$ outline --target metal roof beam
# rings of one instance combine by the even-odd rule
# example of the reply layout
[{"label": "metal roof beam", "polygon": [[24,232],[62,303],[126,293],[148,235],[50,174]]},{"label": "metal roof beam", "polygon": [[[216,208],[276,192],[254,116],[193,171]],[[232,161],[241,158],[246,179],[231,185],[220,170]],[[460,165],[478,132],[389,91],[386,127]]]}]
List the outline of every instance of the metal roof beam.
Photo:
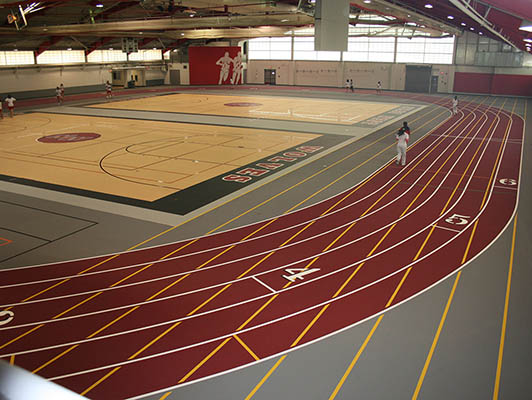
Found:
[{"label": "metal roof beam", "polygon": [[111,37],[105,37],[103,38],[102,38],[98,41],[91,44],[90,47],[85,50],[85,55],[87,56],[94,51],[102,47],[109,42],[115,38]]},{"label": "metal roof beam", "polygon": [[452,4],[469,17],[478,23],[484,28],[497,37],[514,48],[519,49],[516,44],[515,44],[495,29],[490,22],[484,19],[470,4],[465,2],[461,0],[449,0],[451,4]]},{"label": "metal roof beam", "polygon": [[41,54],[60,41],[65,37],[63,36],[53,36],[49,38],[51,39],[45,41],[40,44],[38,48],[35,52],[35,57],[39,56]]}]

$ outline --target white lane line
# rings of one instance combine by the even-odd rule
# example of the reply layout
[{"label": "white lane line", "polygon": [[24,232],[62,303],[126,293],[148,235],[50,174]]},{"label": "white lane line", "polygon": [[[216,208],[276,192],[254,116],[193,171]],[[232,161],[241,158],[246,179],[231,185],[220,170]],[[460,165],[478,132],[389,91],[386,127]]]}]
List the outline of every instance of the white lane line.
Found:
[{"label": "white lane line", "polygon": [[[378,190],[370,193],[364,197],[350,203],[345,206],[325,215],[310,219],[289,227],[245,240],[232,243],[191,253],[180,255],[162,260],[150,261],[141,264],[131,265],[99,271],[89,272],[82,275],[78,274],[74,275],[35,281],[30,281],[0,286],[0,289],[41,283],[58,281],[64,279],[82,278],[97,274],[117,271],[130,268],[141,267],[150,264],[163,263],[181,258],[197,255],[202,253],[225,248],[231,246],[246,244],[256,240],[261,240],[266,237],[297,228],[308,223],[331,217],[335,214],[350,208],[385,189],[385,186],[381,186]],[[389,202],[360,218],[355,219],[333,229],[291,244],[283,247],[285,248],[302,243],[304,241],[311,240],[315,238],[343,228],[349,224],[369,217],[391,205],[409,192],[416,185],[412,184],[407,191],[396,197],[393,201]],[[236,262],[272,251],[276,251],[280,248],[273,248],[254,255],[243,258],[230,261],[223,264],[217,264],[215,267],[232,262]],[[433,161],[432,165],[437,162],[439,157],[443,157],[443,152],[450,148],[458,138],[456,138],[443,150],[438,158]],[[427,147],[410,162],[413,163],[427,151],[431,147]],[[400,169],[385,185],[392,183],[402,172]],[[372,176],[387,166],[388,162],[386,164],[373,173]],[[184,271],[182,274],[197,272],[197,270]],[[447,130],[454,129],[458,122],[452,125]],[[462,129],[468,128],[474,121],[472,121]],[[418,182],[422,177],[421,175],[414,183]],[[428,174],[428,168],[423,172]],[[285,214],[280,217],[283,217],[290,214]],[[99,290],[104,290],[107,288],[103,288]],[[369,177],[362,182],[371,178]]]},{"label": "white lane line", "polygon": [[[2,272],[41,267],[55,267],[61,264],[65,264],[78,261],[89,260],[96,258],[103,258],[111,256],[129,254],[159,247],[162,245],[153,245],[145,247],[119,252],[105,254],[94,257],[84,257],[70,260],[58,263],[47,263],[11,268],[8,270],[0,270],[0,275]],[[315,207],[317,204],[311,204],[298,209],[282,214],[277,217],[267,219],[223,231],[201,236],[193,237],[185,240],[167,243],[167,246],[174,245],[183,244],[193,240],[213,236],[224,234],[254,225],[257,225],[273,219],[296,213],[308,208]],[[354,186],[351,187],[335,195],[330,196],[318,204],[336,197],[344,196],[349,191],[353,190]],[[359,185],[370,179],[379,172],[386,167],[387,163],[386,164],[358,183],[355,186]],[[436,129],[452,118],[450,116],[438,126],[425,135],[423,136],[428,136]],[[220,246],[220,248],[230,246],[241,242],[236,242],[226,245]],[[463,115],[455,124],[465,117],[465,115]],[[399,173],[390,179],[391,182]],[[433,105],[442,106],[437,103],[432,103]],[[159,260],[154,260],[150,262],[156,262]],[[306,221],[310,222],[311,220]]]},{"label": "white lane line", "polygon": [[[218,312],[270,296],[269,294],[235,303],[216,309],[211,310],[175,320],[162,322],[154,325],[137,328],[132,330],[119,332],[112,334],[74,342],[60,344],[46,347],[46,348],[26,350],[18,353],[9,354],[6,356],[23,354],[63,347],[68,345],[79,344],[96,340],[106,339],[107,338],[122,335],[166,325],[180,321],[199,317],[216,312]],[[471,221],[469,225],[465,226],[465,229],[436,248],[431,252],[397,271],[393,272],[349,293],[353,293],[362,290],[388,278],[423,260],[453,241],[463,233],[472,224],[476,221],[485,210],[493,192],[493,185],[490,191],[490,195],[483,209],[479,211],[478,215]],[[286,288],[280,290],[276,293],[281,293],[301,286],[333,275],[348,269],[360,263],[359,261],[353,263],[323,275],[319,277],[302,282],[300,285]],[[489,146],[485,146],[483,151],[476,164],[472,174],[470,176],[467,185],[469,185],[488,147]],[[449,208],[448,212],[454,209],[454,208],[464,195],[465,191],[463,191],[453,206]],[[368,259],[373,258],[389,250],[387,249],[366,258]],[[411,238],[407,238],[391,247],[396,247]],[[418,232],[416,235],[421,233],[431,225],[429,225]],[[443,219],[447,213],[438,218],[438,220]],[[47,321],[48,322],[57,322],[59,319]],[[493,130],[492,135],[494,134],[498,124]],[[312,306],[305,311],[315,308]],[[0,355],[0,357],[4,357],[6,355]],[[500,170],[500,162],[498,168]],[[279,267],[284,268],[285,266]],[[455,164],[459,161],[457,160]],[[71,319],[67,317],[66,319]]]},{"label": "white lane line", "polygon": [[277,291],[272,288],[271,287],[260,280],[255,276],[251,277],[257,282],[266,288],[273,293],[277,293]]},{"label": "white lane line", "polygon": [[456,232],[460,232],[461,231],[450,228],[445,227],[437,225],[437,224],[432,225],[437,228],[438,228],[450,231]]},{"label": "white lane line", "polygon": [[[268,270],[256,275],[258,276],[263,275],[302,262],[339,250],[354,243],[362,240],[387,228],[395,223],[407,218],[430,200],[437,192],[451,173],[453,169],[460,160],[460,158],[467,150],[472,142],[469,143],[462,151],[460,156],[451,167],[440,183],[431,195],[416,207],[402,217],[386,225],[363,236],[324,252],[308,256],[306,258],[298,260],[286,265]],[[110,288],[106,288],[60,296],[40,299],[23,302],[1,305],[5,307],[9,306],[24,305],[73,297],[96,293],[102,291],[106,291],[129,287],[156,281],[184,275],[190,273],[204,272],[234,262],[230,260],[224,263],[214,265],[198,270],[189,271],[152,279],[148,281],[135,282]],[[353,222],[351,221],[334,229],[306,239],[286,245],[282,249],[284,250],[308,240],[324,235],[344,227]],[[229,281],[206,288],[199,289],[191,292],[186,292],[188,294],[220,286],[231,283],[235,283],[239,280]],[[364,260],[359,261],[364,261],[379,255],[396,247],[398,243]],[[248,259],[271,252],[271,250],[260,253],[251,255],[238,260]],[[442,151],[440,154],[425,171],[429,171],[430,167],[436,163],[443,153]],[[63,318],[67,319],[80,317],[83,315],[79,314]],[[110,308],[94,312],[98,313],[111,311]],[[478,134],[486,121],[477,129]],[[63,319],[59,318],[50,321],[57,322]],[[249,279],[253,276],[249,276],[241,279],[242,280]],[[364,217],[371,216],[371,212]],[[422,174],[418,179],[423,178]],[[166,299],[161,297],[159,300]],[[436,221],[431,222],[428,226]],[[386,204],[391,205],[391,202]]]},{"label": "white lane line", "polygon": [[[237,333],[241,334],[270,324],[275,323],[310,310],[332,303],[353,293],[363,289],[359,288],[345,294],[313,306],[307,309],[294,313],[289,316],[283,316],[271,321],[268,321],[262,324],[243,329],[238,332],[228,334],[199,343],[186,346],[147,356],[132,360],[125,361],[113,364],[50,378],[52,381],[80,375],[114,367],[121,366],[145,360],[170,354],[227,338]],[[303,344],[276,354],[269,356],[259,361],[253,362],[248,365],[278,356],[279,354],[286,353],[295,349],[315,343],[350,328],[398,306],[420,295],[448,277],[466,266],[478,257],[498,239],[511,221],[518,205],[518,198],[516,198],[516,203],[511,217],[504,228],[498,234],[483,250],[466,262],[456,270],[443,277],[432,285],[422,290],[409,298],[395,304],[385,310],[382,310],[362,320]],[[473,219],[468,226],[469,228],[481,216],[489,203],[493,192],[493,186],[491,187],[488,199],[478,216]],[[393,274],[399,273],[426,258],[437,250],[437,248],[431,252],[397,271]],[[451,241],[462,235],[468,229],[465,229],[454,237]],[[502,156],[496,169],[499,170],[501,165]],[[506,142],[503,149],[503,156],[506,146]],[[475,169],[479,166],[477,162]],[[370,282],[367,286],[374,284]],[[509,124],[510,129],[513,124]]]},{"label": "white lane line", "polygon": [[515,190],[513,191],[519,190],[515,187],[503,186],[497,185],[493,187],[496,187],[494,188],[502,189]]}]

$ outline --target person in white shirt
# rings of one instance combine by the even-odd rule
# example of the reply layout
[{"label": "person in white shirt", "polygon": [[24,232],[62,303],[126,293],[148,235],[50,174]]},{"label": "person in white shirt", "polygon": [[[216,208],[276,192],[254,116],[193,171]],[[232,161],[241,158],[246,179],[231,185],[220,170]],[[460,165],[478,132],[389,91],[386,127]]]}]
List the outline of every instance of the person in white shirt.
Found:
[{"label": "person in white shirt", "polygon": [[403,167],[406,163],[406,155],[407,147],[410,136],[410,129],[407,122],[405,121],[402,128],[396,133],[397,147],[397,153],[396,164],[400,162]]},{"label": "person in white shirt", "polygon": [[56,87],[56,98],[59,106],[60,105],[62,104],[62,98],[61,91],[60,87]]},{"label": "person in white shirt", "polygon": [[457,114],[458,102],[457,96],[454,96],[454,99],[452,101],[452,114],[455,115]]},{"label": "person in white shirt", "polygon": [[16,100],[15,98],[10,95],[12,94],[8,94],[7,99],[6,97],[5,101],[8,107],[10,113],[10,117],[13,118],[14,114],[14,104]]},{"label": "person in white shirt", "polygon": [[108,82],[110,81],[106,81],[105,85],[106,93],[106,97],[107,99],[111,99],[112,97],[112,85]]}]

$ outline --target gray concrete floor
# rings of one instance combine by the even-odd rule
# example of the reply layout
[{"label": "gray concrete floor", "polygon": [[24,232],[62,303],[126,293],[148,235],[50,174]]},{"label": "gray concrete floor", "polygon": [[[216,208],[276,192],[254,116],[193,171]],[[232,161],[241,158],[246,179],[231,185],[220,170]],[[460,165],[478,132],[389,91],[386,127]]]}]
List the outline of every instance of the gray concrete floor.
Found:
[{"label": "gray concrete floor", "polygon": [[[185,224],[143,245],[152,246],[203,234],[237,217],[221,229],[232,228],[281,214],[316,190],[341,177],[338,181],[300,206],[306,206],[335,194],[359,182],[394,156],[392,149],[342,178],[352,168],[394,141],[393,137],[377,146],[340,161],[380,135],[394,130],[393,125],[351,142],[331,153],[312,158],[307,164],[231,196],[233,200],[223,204],[219,202],[182,217],[110,204],[106,202],[0,182],[0,237],[8,236],[15,239],[13,245],[0,247],[0,269],[122,251],[177,224]],[[419,393],[419,399],[482,399],[493,398],[510,259],[513,227],[511,223],[497,241],[462,271],[452,301]],[[405,303],[386,312],[335,399],[412,399],[457,275],[455,274],[431,289]],[[532,240],[532,191],[530,187],[532,168],[531,129],[527,126],[512,278],[499,395],[499,399],[527,399],[532,391],[532,346],[530,342],[532,327],[532,269],[530,244]],[[280,399],[329,399],[349,365],[379,318],[375,318],[290,353],[253,396],[253,400]],[[206,399],[228,400],[245,399],[277,361],[278,356],[245,368],[175,389],[166,399],[179,400]],[[344,99],[345,93],[309,92],[314,96]],[[249,213],[243,212],[291,187],[288,191]],[[516,112],[524,115],[526,100],[520,98]],[[446,116],[442,116],[423,129],[425,133]],[[305,182],[310,177],[331,164],[335,166]],[[158,399],[166,392],[145,396],[145,399]],[[371,94],[359,94],[358,99],[375,99]],[[272,93],[266,95],[295,95],[292,91]],[[198,117],[202,122],[215,123],[208,117]],[[505,99],[497,98],[494,103],[501,105]],[[529,100],[527,115],[532,115]]]}]

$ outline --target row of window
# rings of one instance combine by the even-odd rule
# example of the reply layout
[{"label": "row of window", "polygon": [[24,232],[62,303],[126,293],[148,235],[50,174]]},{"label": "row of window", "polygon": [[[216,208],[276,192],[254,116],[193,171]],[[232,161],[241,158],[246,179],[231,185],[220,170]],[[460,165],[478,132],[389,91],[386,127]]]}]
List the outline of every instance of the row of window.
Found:
[{"label": "row of window", "polygon": [[314,51],[314,37],[283,37],[281,38],[259,38],[250,40],[248,59],[253,60],[289,60],[346,61],[396,62],[403,63],[425,63],[452,64],[454,48],[454,37],[440,38],[418,37],[411,38],[379,37],[348,37],[348,52],[330,51]]},{"label": "row of window", "polygon": [[[85,51],[73,50],[68,50],[64,51],[45,51],[36,57],[32,51],[0,51],[0,65],[22,65],[45,64],[90,63],[99,63],[129,61],[154,61],[161,60],[163,56],[161,50],[140,50],[137,52],[128,54],[118,50],[96,50],[90,53],[85,60]],[[164,54],[165,59],[169,57],[168,52]]]}]

